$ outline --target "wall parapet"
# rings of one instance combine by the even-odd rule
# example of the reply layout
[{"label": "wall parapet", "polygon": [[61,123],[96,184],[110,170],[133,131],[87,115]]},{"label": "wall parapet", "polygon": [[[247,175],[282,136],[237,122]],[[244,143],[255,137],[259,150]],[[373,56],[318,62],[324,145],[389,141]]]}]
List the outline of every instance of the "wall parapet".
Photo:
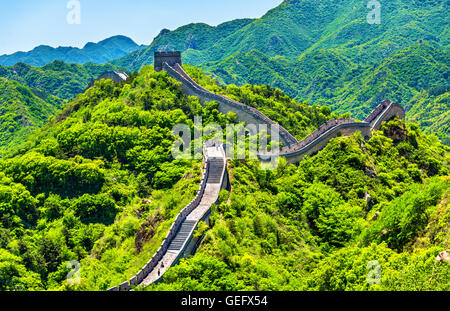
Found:
[{"label": "wall parapet", "polygon": [[182,69],[181,65],[177,64],[170,66],[169,64],[165,63],[163,67],[170,76],[179,81],[193,93],[198,97],[202,98],[206,101],[215,101],[221,104],[228,105],[234,109],[239,110],[252,116],[255,120],[273,127],[277,127],[281,138],[286,145],[290,146],[298,143],[297,139],[283,127],[269,118],[258,110],[258,109],[251,107],[222,95],[213,93],[204,88],[197,83]]},{"label": "wall parapet", "polygon": [[359,130],[364,131],[366,136],[370,136],[370,131],[379,129],[382,122],[387,120],[394,115],[404,118],[405,114],[404,109],[398,104],[385,100],[373,111],[367,117],[363,122],[357,122],[352,119],[344,119],[330,120],[321,126],[311,134],[301,141],[299,141],[283,127],[276,123],[256,109],[243,104],[219,94],[215,94],[202,87],[189,76],[178,63],[172,66],[168,63],[164,63],[163,68],[170,76],[181,82],[191,95],[194,95],[205,101],[214,101],[231,107],[233,111],[241,111],[250,115],[256,120],[258,120],[268,125],[278,127],[281,139],[285,145],[278,154],[265,151],[258,153],[259,159],[266,159],[275,156],[283,156],[287,158],[294,155],[297,155],[303,152],[306,153],[316,146],[326,138],[331,139],[329,133],[333,132],[337,135],[339,128],[345,128],[349,134],[353,133]]},{"label": "wall parapet", "polygon": [[210,164],[207,158],[205,158],[204,165],[204,171],[197,195],[188,205],[184,207],[176,217],[170,229],[160,247],[149,261],[144,266],[139,272],[127,281],[124,282],[117,286],[108,289],[108,291],[127,291],[131,290],[132,286],[136,286],[144,280],[159,263],[169,248],[170,244],[177,234],[182,224],[191,212],[198,207],[204,195],[209,173]]},{"label": "wall parapet", "polygon": [[357,131],[360,131],[364,133],[366,137],[371,136],[371,131],[379,129],[381,123],[395,116],[402,118],[406,117],[403,107],[398,104],[387,101],[383,101],[366,119],[364,122],[356,122],[352,119],[345,119],[331,120],[324,124],[318,129],[297,144],[290,147],[281,149],[280,153],[276,154],[269,152],[263,152],[257,155],[261,160],[265,161],[275,156],[284,156],[289,162],[294,163],[299,161],[306,155],[317,150],[319,145],[323,142],[327,142],[332,138],[338,135],[339,132],[345,130],[349,136]]}]

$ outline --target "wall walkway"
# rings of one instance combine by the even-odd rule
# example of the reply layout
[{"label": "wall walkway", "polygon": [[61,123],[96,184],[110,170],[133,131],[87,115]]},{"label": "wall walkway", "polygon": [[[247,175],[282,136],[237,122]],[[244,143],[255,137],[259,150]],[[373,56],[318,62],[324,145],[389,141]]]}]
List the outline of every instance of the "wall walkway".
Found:
[{"label": "wall walkway", "polygon": [[203,177],[196,198],[182,210],[176,218],[170,230],[158,251],[154,255],[142,269],[133,277],[129,280],[108,290],[111,291],[128,291],[134,286],[141,285],[146,286],[158,281],[164,273],[180,259],[190,253],[190,243],[199,222],[205,219],[205,217],[210,211],[211,206],[218,200],[219,193],[224,183],[226,168],[226,157],[223,145],[213,141],[206,141],[204,145],[204,158],[205,168]]},{"label": "wall walkway", "polygon": [[297,163],[301,161],[304,156],[313,154],[326,146],[329,140],[338,136],[348,136],[360,131],[365,138],[370,137],[373,130],[379,130],[383,121],[384,122],[397,115],[400,119],[405,119],[405,111],[399,104],[393,103],[387,100],[382,102],[363,122],[356,121],[352,119],[342,119],[329,121],[303,140],[299,141],[285,129],[254,108],[250,107],[221,95],[215,94],[198,85],[182,68],[178,63],[172,66],[165,63],[163,67],[170,76],[183,83],[184,90],[187,94],[199,97],[202,102],[215,101],[219,103],[219,111],[226,114],[227,112],[232,111],[237,114],[240,121],[249,124],[257,124],[262,123],[279,128],[280,138],[285,147],[278,153],[262,152],[258,154],[258,158],[263,162],[268,161],[275,157],[281,156],[286,158],[289,163]]}]

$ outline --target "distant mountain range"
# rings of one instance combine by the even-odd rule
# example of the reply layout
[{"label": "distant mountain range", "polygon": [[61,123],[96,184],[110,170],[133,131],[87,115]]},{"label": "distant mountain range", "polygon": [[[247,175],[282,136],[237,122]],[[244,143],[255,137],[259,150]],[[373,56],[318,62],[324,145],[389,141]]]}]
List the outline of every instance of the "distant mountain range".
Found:
[{"label": "distant mountain range", "polygon": [[99,64],[103,64],[115,59],[119,58],[132,52],[146,47],[143,45],[138,45],[131,39],[125,36],[114,36],[96,43],[88,42],[82,49],[74,47],[59,47],[55,48],[44,45],[39,46],[28,52],[17,52],[13,54],[0,56],[0,65],[11,66],[19,62],[26,63],[35,66],[43,66],[55,60],[59,60],[70,63],[84,64],[90,62]]}]

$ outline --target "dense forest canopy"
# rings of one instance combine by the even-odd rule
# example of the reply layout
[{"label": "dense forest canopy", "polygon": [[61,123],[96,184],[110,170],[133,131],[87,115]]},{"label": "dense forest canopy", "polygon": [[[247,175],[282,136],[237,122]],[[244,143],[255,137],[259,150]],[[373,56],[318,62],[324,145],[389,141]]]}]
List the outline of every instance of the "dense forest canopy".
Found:
[{"label": "dense forest canopy", "polygon": [[[297,167],[283,161],[275,171],[262,171],[256,161],[229,161],[229,169],[232,173],[233,192],[222,191],[218,204],[213,206],[212,227],[200,226],[205,237],[196,254],[168,271],[160,284],[150,286],[150,290],[252,290],[435,289],[448,290],[450,285],[449,264],[435,262],[436,254],[449,246],[448,220],[449,148],[439,143],[436,137],[424,134],[417,125],[391,120],[367,142],[359,134],[333,139],[327,147],[314,156],[305,158]],[[222,125],[237,122],[235,114],[220,114],[214,101],[202,106],[197,98],[184,95],[180,82],[146,65],[138,75],[119,85],[104,79],[65,105],[49,123],[0,161],[0,195],[2,199],[0,226],[0,289],[5,290],[105,290],[134,275],[158,248],[178,212],[194,197],[201,179],[201,163],[197,160],[174,160],[169,151],[175,139],[170,129],[177,123],[185,123],[193,127],[193,116],[202,116],[204,125],[215,123]],[[278,89],[253,85],[222,87],[195,67],[186,67],[187,72],[205,87],[256,107],[282,124],[300,138],[308,134],[324,121],[336,117],[330,110],[290,99]],[[368,260],[377,260],[383,268],[382,284],[368,285],[366,280]],[[71,284],[65,279],[72,268],[71,261],[80,261],[80,284]],[[409,282],[412,274],[416,282]]]},{"label": "dense forest canopy", "polygon": [[[211,208],[210,226],[200,223],[194,235],[203,237],[196,253],[170,268],[158,283],[142,289],[152,290],[450,290],[450,262],[435,260],[438,253],[450,249],[450,210],[448,203],[450,184],[449,87],[450,57],[449,52],[448,1],[383,1],[382,24],[367,24],[367,5],[359,0],[286,0],[259,19],[238,19],[213,27],[199,22],[171,30],[164,29],[147,48],[119,35],[81,49],[40,47],[29,52],[0,57],[0,99],[0,290],[106,290],[134,276],[159,248],[179,212],[196,196],[203,172],[201,159],[174,159],[170,149],[179,138],[171,131],[176,124],[186,124],[194,131],[194,117],[201,116],[202,126],[238,124],[237,113],[220,114],[217,102],[200,103],[199,98],[186,95],[181,84],[164,72],[156,72],[151,65],[156,50],[182,50],[184,69],[201,87],[256,108],[301,140],[329,120],[339,118],[363,119],[383,100],[388,99],[405,106],[406,120],[390,119],[367,140],[360,133],[332,139],[323,149],[294,165],[282,159],[275,170],[263,170],[257,160],[227,160],[231,187],[220,192],[219,200]],[[130,77],[121,83],[101,79],[88,89],[89,82],[106,71],[127,71]],[[80,280],[74,284],[67,279],[75,266]]]},{"label": "dense forest canopy", "polygon": [[110,64],[100,65],[89,63],[84,65],[72,64],[67,64],[61,61],[54,61],[42,67],[36,67],[23,63],[18,63],[9,67],[0,66],[0,151],[7,151],[25,141],[34,131],[47,123],[49,117],[53,116],[62,106],[77,95],[84,92],[91,81],[106,71],[124,69]]}]

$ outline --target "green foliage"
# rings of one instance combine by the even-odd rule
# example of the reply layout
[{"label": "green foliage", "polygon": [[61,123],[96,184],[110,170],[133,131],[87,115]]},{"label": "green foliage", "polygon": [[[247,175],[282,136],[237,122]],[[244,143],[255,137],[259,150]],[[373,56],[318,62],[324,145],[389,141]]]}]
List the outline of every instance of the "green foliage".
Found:
[{"label": "green foliage", "polygon": [[[148,254],[155,252],[166,235],[176,215],[195,197],[201,175],[199,163],[188,160],[173,160],[170,147],[175,139],[171,131],[174,124],[183,123],[193,125],[192,118],[198,113],[205,116],[204,123],[226,123],[226,116],[218,114],[205,120],[210,111],[200,105],[198,99],[184,95],[180,84],[165,73],[157,73],[148,66],[127,83],[115,84],[111,81],[99,81],[91,88],[71,101],[39,131],[33,134],[26,143],[11,151],[0,162],[0,248],[5,250],[0,260],[14,262],[14,269],[7,265],[11,281],[1,280],[2,289],[12,289],[19,282],[24,289],[103,290],[118,284],[138,271],[148,260]],[[81,283],[75,286],[66,280],[68,273],[67,263],[74,260],[81,263]],[[32,285],[30,279],[37,279]]]},{"label": "green foliage", "polygon": [[[379,244],[373,243],[365,248],[354,247],[344,248],[319,262],[316,268],[308,278],[306,283],[307,289],[323,291],[327,290],[336,291],[351,290],[355,291],[368,290],[392,290],[402,291],[406,290],[413,291],[423,290],[446,291],[450,288],[450,277],[448,263],[435,262],[434,256],[439,249],[435,248],[417,250],[411,253],[398,254],[387,247],[385,243]],[[371,284],[366,280],[369,278],[375,278],[378,273],[377,268],[379,266],[379,280]],[[367,263],[375,261],[374,266]]]},{"label": "green foliage", "polygon": [[35,129],[44,125],[50,116],[56,112],[58,106],[63,102],[53,96],[43,96],[37,90],[26,87],[14,81],[0,78],[0,112],[1,116],[0,135],[0,150],[10,148],[26,139]]},{"label": "green foliage", "polygon": [[30,66],[24,63],[18,63],[10,67],[0,66],[0,99],[1,107],[0,150],[8,150],[23,142],[37,129],[45,125],[50,117],[69,100],[85,90],[91,80],[108,70],[118,70],[117,67],[109,64],[105,65],[86,64],[86,65],[67,64],[61,61],[55,61],[39,68]]},{"label": "green foliage", "polygon": [[[277,171],[261,171],[257,162],[230,161],[233,178],[230,204],[221,199],[220,205],[214,209],[210,220],[212,227],[206,234],[196,254],[170,270],[163,277],[162,282],[146,289],[153,290],[409,290],[448,290],[450,282],[448,264],[434,261],[439,252],[448,248],[449,235],[448,226],[448,176],[448,168],[448,148],[423,133],[416,127],[395,119],[386,124],[366,142],[359,133],[349,137],[341,137],[334,139],[316,155],[305,158],[298,167],[282,162]],[[218,260],[227,266],[217,268],[221,275],[200,275],[194,272],[204,270],[204,263]],[[226,276],[232,287],[217,287],[214,282]],[[378,264],[381,270],[380,283],[376,280]],[[381,234],[383,228],[388,228],[388,235]]]},{"label": "green foliage", "polygon": [[450,145],[450,99],[449,86],[438,88],[438,87],[430,89],[427,91],[422,91],[409,101],[406,106],[410,109],[407,119],[410,122],[416,122],[422,129],[423,127],[425,133],[429,134],[433,133],[437,135],[440,140],[446,145]]},{"label": "green foliage", "polygon": [[366,19],[370,10],[358,0],[343,0],[338,3],[334,0],[303,0],[299,1],[284,1],[259,19],[251,20],[236,20],[214,27],[203,24],[189,24],[173,31],[163,30],[145,50],[134,52],[113,62],[136,71],[144,65],[153,63],[153,52],[163,47],[182,51],[183,63],[202,67],[205,72],[215,75],[220,83],[241,86],[247,84],[263,84],[280,89],[290,96],[301,101],[307,100],[317,105],[327,106],[339,113],[350,113],[354,118],[364,119],[383,99],[390,99],[408,107],[416,106],[410,114],[412,119],[447,143],[448,129],[445,114],[445,97],[438,101],[416,98],[412,104],[406,104],[425,90],[443,88],[449,86],[449,46],[450,40],[447,17],[448,5],[445,1],[418,1],[400,0],[383,3],[381,24],[369,24]]},{"label": "green foliage", "polygon": [[383,208],[380,218],[369,228],[364,238],[365,241],[375,241],[379,242],[384,241],[392,248],[400,251],[409,243],[413,242],[425,228],[429,222],[431,209],[441,201],[444,191],[449,189],[449,178],[434,178],[426,185],[413,185],[410,190],[405,193],[400,197],[395,199]]},{"label": "green foliage", "polygon": [[[297,167],[282,160],[276,170],[264,171],[256,161],[230,161],[232,192],[222,191],[217,205],[213,206],[209,228],[202,224],[196,234],[205,236],[196,254],[168,271],[161,283],[150,286],[149,290],[227,290],[394,289],[409,290],[435,288],[448,291],[448,269],[445,263],[434,263],[437,253],[448,247],[448,176],[449,150],[434,137],[422,133],[418,126],[395,119],[388,122],[367,141],[358,133],[350,137],[337,137],[315,155],[306,157]],[[175,124],[186,123],[193,129],[193,116],[202,116],[205,127],[211,123],[225,124],[236,119],[218,112],[216,103],[201,104],[197,98],[184,95],[180,84],[163,72],[156,72],[150,67],[144,67],[130,83],[115,84],[111,81],[97,81],[94,86],[65,105],[61,111],[23,144],[9,152],[0,162],[0,289],[104,290],[121,283],[137,273],[160,246],[176,216],[196,196],[202,173],[200,161],[173,160],[170,150],[175,138],[170,131]],[[199,70],[189,67],[190,72],[203,86],[257,107],[302,137],[323,121],[336,116],[329,110],[290,99],[279,90],[263,86],[222,87]],[[369,260],[378,260],[387,272],[382,275],[382,286],[369,285],[366,281]],[[74,260],[81,263],[81,283],[74,286],[67,279],[69,270],[67,263]],[[384,227],[392,231],[387,235],[379,234]],[[416,274],[418,278],[410,284],[407,280]]]}]

